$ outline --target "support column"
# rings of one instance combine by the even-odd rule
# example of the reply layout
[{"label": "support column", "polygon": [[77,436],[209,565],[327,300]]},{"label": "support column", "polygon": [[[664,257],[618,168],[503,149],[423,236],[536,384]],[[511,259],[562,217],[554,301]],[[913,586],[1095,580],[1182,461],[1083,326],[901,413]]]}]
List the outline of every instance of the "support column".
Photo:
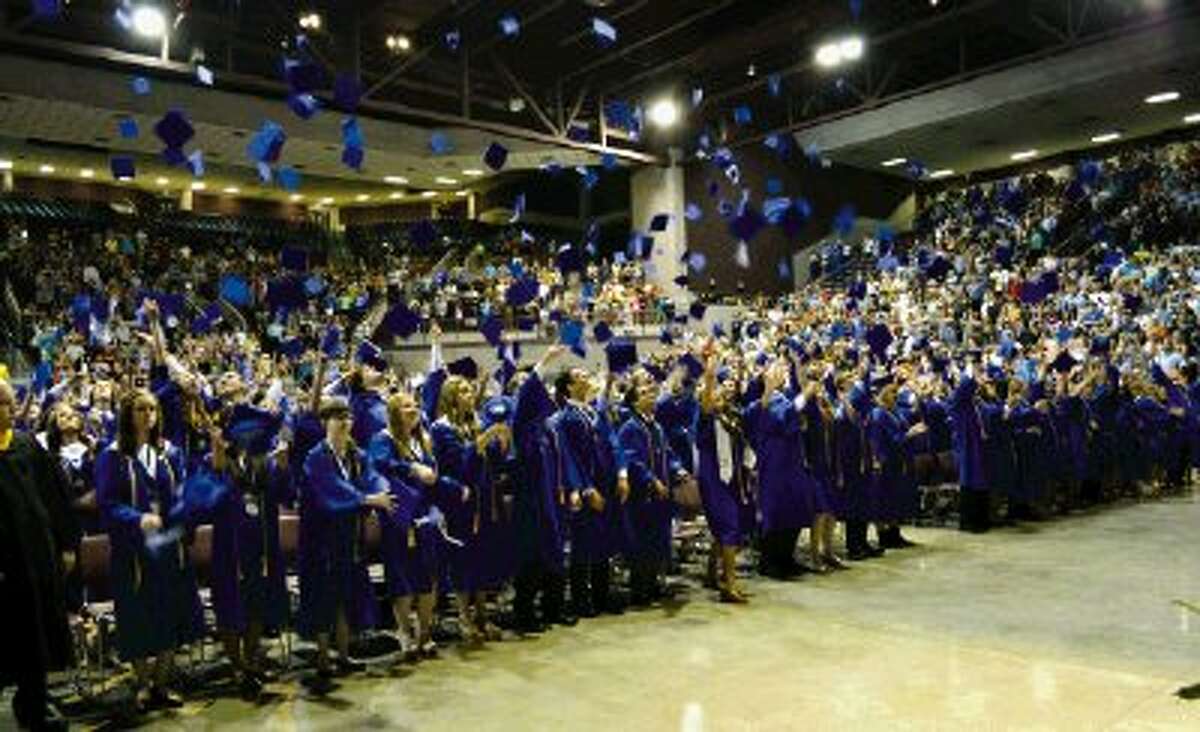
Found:
[{"label": "support column", "polygon": [[0,173],[0,192],[9,193],[13,192],[14,188],[14,176],[12,170],[5,170]]},{"label": "support column", "polygon": [[181,211],[190,212],[194,210],[194,191],[189,187],[185,187],[180,195],[179,204],[179,208]]},{"label": "support column", "polygon": [[[680,165],[674,164],[668,167],[646,166],[635,171],[631,176],[631,213],[633,229],[654,237],[654,245],[646,280],[655,284],[672,299],[679,299],[686,291],[673,281],[686,272],[686,265],[680,261],[687,248],[686,231],[684,215],[685,207],[684,170]],[[671,220],[665,232],[648,232],[651,221],[657,214],[670,214]]]}]

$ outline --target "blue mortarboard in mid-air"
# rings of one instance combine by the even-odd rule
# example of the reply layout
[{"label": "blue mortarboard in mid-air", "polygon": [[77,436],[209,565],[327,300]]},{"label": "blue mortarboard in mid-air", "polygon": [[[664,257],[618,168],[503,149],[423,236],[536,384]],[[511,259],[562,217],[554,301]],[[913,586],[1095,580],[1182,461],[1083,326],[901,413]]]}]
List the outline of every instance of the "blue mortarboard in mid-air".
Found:
[{"label": "blue mortarboard in mid-air", "polygon": [[472,381],[478,378],[479,372],[477,363],[471,356],[466,356],[453,361],[446,365],[446,369],[449,374],[455,375]]},{"label": "blue mortarboard in mid-air", "polygon": [[514,224],[521,220],[525,213],[527,204],[526,201],[526,194],[523,192],[518,194],[514,200],[512,207],[512,212],[509,218],[508,224]]},{"label": "blue mortarboard in mid-air", "polygon": [[378,371],[387,371],[388,364],[381,349],[376,345],[369,341],[365,340],[361,342],[356,350],[355,359],[358,363],[370,366]]},{"label": "blue mortarboard in mid-air", "polygon": [[559,342],[570,347],[572,352],[581,357],[586,356],[586,351],[584,343],[585,329],[583,322],[577,320],[564,318],[559,324]]},{"label": "blue mortarboard in mid-air", "polygon": [[507,288],[505,298],[507,303],[512,306],[517,307],[523,306],[536,299],[539,293],[540,285],[536,278],[530,277],[524,277],[516,280]]},{"label": "blue mortarboard in mid-air", "polygon": [[1051,363],[1050,366],[1053,370],[1059,373],[1067,373],[1078,363],[1067,350],[1062,350],[1058,355]]},{"label": "blue mortarboard in mid-air", "polygon": [[445,45],[450,52],[457,52],[461,43],[461,32],[457,29],[453,29],[446,32],[443,37]]},{"label": "blue mortarboard in mid-air", "polygon": [[268,453],[283,424],[283,415],[242,403],[235,406],[224,431],[224,439],[252,455],[260,455]]},{"label": "blue mortarboard in mid-air", "polygon": [[183,112],[177,109],[172,109],[165,114],[156,124],[154,128],[156,134],[167,148],[182,149],[186,143],[194,137],[195,132],[193,127]]},{"label": "blue mortarboard in mid-air", "polygon": [[671,215],[666,213],[659,213],[654,216],[650,222],[649,229],[652,232],[665,232],[671,221]]},{"label": "blue mortarboard in mid-air", "polygon": [[185,527],[194,526],[211,519],[212,512],[229,496],[230,485],[208,469],[200,469],[193,472],[180,486],[179,497],[170,510],[166,520],[167,530],[148,535],[145,540],[145,548],[155,555],[165,551],[184,535]]},{"label": "blue mortarboard in mid-air", "polygon": [[699,221],[703,216],[702,208],[694,203],[688,203],[685,208],[685,218],[690,221]]},{"label": "blue mortarboard in mid-air", "polygon": [[585,188],[589,190],[593,189],[599,181],[599,175],[592,168],[585,166],[578,166],[574,169],[581,176],[581,180]]},{"label": "blue mortarboard in mid-air", "polygon": [[252,296],[249,284],[243,277],[233,274],[222,275],[219,285],[219,293],[221,298],[238,307],[244,307],[250,305],[252,301]]},{"label": "blue mortarboard in mid-air", "polygon": [[659,341],[665,345],[672,345],[674,342],[674,336],[669,325],[661,329],[659,336]]},{"label": "blue mortarboard in mid-air", "polygon": [[357,118],[348,116],[342,123],[343,150],[342,157],[342,162],[348,167],[355,170],[361,170],[365,155],[365,142]]},{"label": "blue mortarboard in mid-air", "polygon": [[341,73],[336,76],[333,89],[335,106],[347,114],[353,114],[357,109],[363,94],[363,88],[361,83],[354,75],[347,73]]},{"label": "blue mortarboard in mid-air", "polygon": [[133,179],[136,175],[136,167],[133,158],[129,156],[116,156],[110,159],[110,166],[113,178],[119,180]]},{"label": "blue mortarboard in mid-air", "polygon": [[507,148],[497,142],[491,142],[484,153],[483,158],[484,163],[492,170],[497,172],[504,168],[507,161],[509,152]]},{"label": "blue mortarboard in mid-air", "polygon": [[129,117],[122,117],[118,123],[118,130],[121,137],[125,139],[133,139],[138,137],[139,133],[139,127],[136,119]]},{"label": "blue mortarboard in mid-air", "polygon": [[1019,297],[1022,303],[1029,304],[1037,304],[1044,300],[1048,294],[1039,279],[1024,281],[1020,286]]},{"label": "blue mortarboard in mid-air", "polygon": [[297,337],[293,337],[281,343],[279,347],[280,353],[290,360],[294,361],[298,359],[303,355],[305,348],[303,340]]},{"label": "blue mortarboard in mid-air", "polygon": [[749,124],[752,122],[753,116],[751,108],[747,105],[742,105],[735,108],[734,113],[734,121],[740,126],[744,126]]},{"label": "blue mortarboard in mid-air", "polygon": [[507,13],[498,20],[498,25],[504,37],[513,38],[520,34],[520,23],[516,15],[512,13]]},{"label": "blue mortarboard in mid-air", "polygon": [[294,192],[299,189],[301,181],[301,174],[295,168],[289,167],[282,167],[276,172],[276,177],[281,187],[290,192]]},{"label": "blue mortarboard in mid-air", "polygon": [[268,120],[263,122],[261,127],[252,137],[247,147],[247,154],[251,160],[261,163],[274,163],[278,160],[288,136],[282,127],[273,121]]},{"label": "blue mortarboard in mid-air", "polygon": [[494,314],[490,314],[484,318],[479,328],[480,333],[483,334],[487,342],[494,347],[498,347],[502,344],[503,322],[501,318]]},{"label": "blue mortarboard in mid-air", "polygon": [[1091,341],[1089,352],[1094,355],[1103,355],[1109,353],[1111,345],[1110,337],[1103,335],[1096,335]]},{"label": "blue mortarboard in mid-air", "polygon": [[678,364],[685,369],[689,378],[693,380],[699,379],[704,374],[704,366],[691,352],[685,352],[678,358]]},{"label": "blue mortarboard in mid-air", "polygon": [[310,60],[285,59],[283,66],[284,78],[293,94],[311,94],[328,86],[328,76],[324,68],[319,64]]},{"label": "blue mortarboard in mid-air", "polygon": [[198,81],[205,86],[213,86],[215,79],[214,71],[202,64],[197,64],[195,68],[195,74]]},{"label": "blue mortarboard in mid-air", "polygon": [[320,102],[314,95],[305,93],[307,94],[293,94],[288,96],[288,104],[290,109],[300,118],[306,120],[310,119],[317,114],[320,109]]},{"label": "blue mortarboard in mid-air", "polygon": [[767,179],[765,187],[766,193],[770,196],[780,196],[783,192],[784,187],[782,181],[778,178],[771,178]]},{"label": "blue mortarboard in mid-air", "polygon": [[328,327],[323,336],[320,345],[320,349],[323,354],[328,357],[333,358],[340,356],[343,350],[341,335],[341,330],[335,324]]},{"label": "blue mortarboard in mid-air", "polygon": [[781,224],[792,207],[792,203],[791,199],[785,196],[765,199],[762,204],[762,213],[768,224],[777,225]]},{"label": "blue mortarboard in mid-air", "polygon": [[599,321],[593,328],[593,336],[596,341],[601,344],[605,344],[612,339],[613,335],[612,329],[608,323],[604,321]]},{"label": "blue mortarboard in mid-air", "polygon": [[952,265],[946,257],[939,254],[934,257],[925,269],[925,274],[931,279],[940,281],[951,271]]},{"label": "blue mortarboard in mid-air", "polygon": [[616,42],[618,36],[617,31],[612,24],[600,18],[597,17],[592,19],[592,31],[598,42],[603,46],[610,46]]},{"label": "blue mortarboard in mid-air", "polygon": [[223,314],[220,304],[214,302],[207,306],[192,322],[191,330],[193,334],[199,335],[208,333],[223,320]]},{"label": "blue mortarboard in mid-air", "polygon": [[690,305],[689,312],[690,317],[696,320],[703,320],[707,308],[703,303],[697,300]]},{"label": "blue mortarboard in mid-air", "polygon": [[605,346],[605,353],[609,372],[616,374],[624,373],[638,362],[638,355],[636,343],[631,339],[622,337],[614,339]]},{"label": "blue mortarboard in mid-air", "polygon": [[768,89],[771,96],[776,97],[780,96],[782,89],[782,76],[776,72],[768,76],[767,81]]},{"label": "blue mortarboard in mid-air", "polygon": [[777,263],[777,276],[782,280],[791,280],[791,266],[787,257],[782,257]]},{"label": "blue mortarboard in mid-air", "polygon": [[429,146],[431,151],[436,155],[446,155],[454,151],[454,145],[452,140],[446,133],[438,131],[431,133],[429,140]]},{"label": "blue mortarboard in mid-air", "polygon": [[706,257],[703,253],[697,252],[692,252],[687,255],[687,263],[690,268],[698,273],[702,272],[706,267],[707,262]]},{"label": "blue mortarboard in mid-air", "polygon": [[557,268],[565,275],[571,272],[582,272],[584,269],[585,259],[580,249],[573,244],[565,244],[560,247],[556,253],[555,262]]},{"label": "blue mortarboard in mid-air", "polygon": [[606,152],[601,155],[601,164],[604,169],[610,171],[615,169],[618,167],[618,163],[616,155],[610,152]]},{"label": "blue mortarboard in mid-air", "polygon": [[403,339],[407,339],[417,332],[421,323],[421,317],[403,303],[398,303],[388,310],[381,323],[382,328],[386,333]]},{"label": "blue mortarboard in mid-air", "polygon": [[144,77],[139,76],[133,78],[131,81],[131,87],[135,95],[144,96],[149,94],[151,90],[151,85],[148,79]]},{"label": "blue mortarboard in mid-air", "polygon": [[302,278],[291,276],[273,279],[268,284],[266,300],[274,308],[296,308],[303,307],[307,301],[307,297]]},{"label": "blue mortarboard in mid-air", "polygon": [[62,14],[62,0],[33,0],[33,16],[41,20],[56,19]]}]

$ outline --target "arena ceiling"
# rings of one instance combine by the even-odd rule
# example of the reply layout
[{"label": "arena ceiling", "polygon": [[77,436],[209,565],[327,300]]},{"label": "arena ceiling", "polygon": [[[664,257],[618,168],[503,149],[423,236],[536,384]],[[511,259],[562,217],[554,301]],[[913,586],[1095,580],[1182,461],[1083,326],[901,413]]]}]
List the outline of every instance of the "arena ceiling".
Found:
[{"label": "arena ceiling", "polygon": [[[929,96],[1023,67],[1043,67],[1093,45],[1196,19],[1199,3],[1182,0],[517,0],[179,0],[168,4],[176,22],[168,63],[157,60],[157,41],[138,37],[113,19],[119,0],[69,0],[59,18],[37,18],[29,0],[5,0],[0,50],[23,57],[125,72],[139,66],[170,83],[186,83],[196,63],[215,71],[216,89],[281,102],[281,59],[299,54],[297,35],[305,35],[310,54],[331,72],[357,73],[365,90],[361,116],[403,126],[368,141],[383,158],[368,180],[336,165],[337,130],[296,132],[297,149],[313,176],[341,194],[403,167],[415,188],[435,188],[436,165],[471,170],[488,139],[500,139],[517,151],[508,169],[532,168],[561,157],[569,164],[597,163],[603,150],[615,150],[622,163],[662,161],[668,146],[689,147],[704,128],[732,146],[758,144],[768,135],[789,134],[802,144],[874,113],[888,118],[904,102],[937,101]],[[1180,124],[1182,105],[1198,97],[1193,37],[1181,40],[1179,58],[1156,58],[1130,70],[1113,57],[1114,78],[1049,91],[1040,87],[1001,106],[872,132],[850,144],[828,145],[827,155],[838,162],[880,170],[879,161],[902,154],[963,172],[1000,165],[1011,148],[1060,149],[1084,128],[1119,128],[1130,138]],[[13,118],[32,128],[57,128],[64,143],[114,149],[119,145],[86,124],[58,124],[52,118],[26,119],[30,114],[58,114],[46,100],[0,88],[18,108],[0,114],[0,136],[18,141],[31,136]],[[644,105],[666,94],[688,108],[683,125],[665,133],[650,128],[635,142],[602,121],[604,105],[618,99]],[[818,44],[854,33],[867,44],[863,60],[832,73],[812,62]],[[1148,113],[1136,104],[1118,115],[1123,100],[1169,81],[1187,93],[1180,105]],[[463,134],[462,159],[435,161],[416,144],[434,127]],[[228,164],[236,168],[241,139],[255,122],[209,119],[218,136],[229,137]],[[604,43],[592,30],[595,17],[609,22],[619,34],[615,43]],[[97,120],[128,111],[119,104],[96,103]],[[498,23],[506,14],[518,19],[519,33],[506,36]],[[321,30],[299,28],[300,17],[320,14]],[[751,110],[753,123],[739,126],[733,119],[739,106]],[[388,47],[387,39],[404,36],[410,45],[403,51]],[[571,123],[587,127],[586,138],[568,138]],[[695,89],[703,89],[703,102],[691,109]]]}]

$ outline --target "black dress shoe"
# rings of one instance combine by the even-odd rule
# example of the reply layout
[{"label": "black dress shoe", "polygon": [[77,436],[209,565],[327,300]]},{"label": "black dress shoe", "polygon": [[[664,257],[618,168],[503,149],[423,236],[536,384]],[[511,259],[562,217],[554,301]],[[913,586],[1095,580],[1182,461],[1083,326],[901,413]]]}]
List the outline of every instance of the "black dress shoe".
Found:
[{"label": "black dress shoe", "polygon": [[864,561],[874,556],[868,552],[866,548],[858,546],[854,547],[848,548],[847,553],[847,558],[852,561]]},{"label": "black dress shoe", "polygon": [[244,701],[253,702],[258,700],[262,692],[263,686],[260,680],[252,673],[245,673],[242,678],[239,684],[239,694]]},{"label": "black dress shoe", "polygon": [[147,703],[147,708],[154,710],[169,709],[177,709],[183,706],[184,702],[182,697],[178,694],[158,686],[150,688]]},{"label": "black dress shoe", "polygon": [[304,678],[301,683],[311,693],[315,695],[325,695],[332,691],[337,686],[333,680],[332,672],[328,669],[321,669]]}]

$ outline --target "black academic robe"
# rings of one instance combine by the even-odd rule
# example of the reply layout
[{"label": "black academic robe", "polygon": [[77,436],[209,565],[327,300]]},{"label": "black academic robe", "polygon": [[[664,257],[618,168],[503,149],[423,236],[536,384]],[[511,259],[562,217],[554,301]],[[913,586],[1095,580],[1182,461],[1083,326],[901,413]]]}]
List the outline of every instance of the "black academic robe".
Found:
[{"label": "black academic robe", "polygon": [[15,681],[23,674],[65,669],[71,660],[71,639],[68,627],[61,551],[78,544],[80,532],[57,461],[46,453],[30,435],[16,434],[8,450],[0,452],[0,599],[0,630],[4,652],[0,654],[0,688]]}]

